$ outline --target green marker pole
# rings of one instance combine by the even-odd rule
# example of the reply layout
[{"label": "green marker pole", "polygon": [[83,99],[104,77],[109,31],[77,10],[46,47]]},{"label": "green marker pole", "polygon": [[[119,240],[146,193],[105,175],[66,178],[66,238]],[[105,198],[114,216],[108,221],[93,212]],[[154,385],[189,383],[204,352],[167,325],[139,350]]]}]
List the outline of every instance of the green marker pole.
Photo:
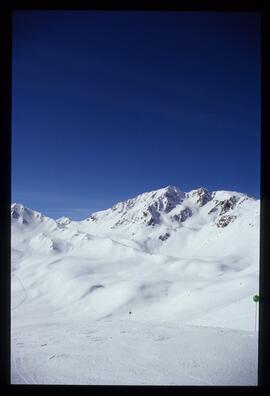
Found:
[{"label": "green marker pole", "polygon": [[259,295],[255,295],[253,296],[253,300],[255,303],[255,332],[257,329],[257,306],[260,299]]}]

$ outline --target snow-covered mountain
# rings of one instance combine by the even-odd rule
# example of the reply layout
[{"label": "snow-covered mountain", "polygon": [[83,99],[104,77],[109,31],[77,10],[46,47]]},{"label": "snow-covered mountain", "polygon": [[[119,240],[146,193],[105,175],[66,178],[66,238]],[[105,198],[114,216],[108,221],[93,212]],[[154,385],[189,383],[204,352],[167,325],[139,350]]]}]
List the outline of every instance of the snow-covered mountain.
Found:
[{"label": "snow-covered mountain", "polygon": [[[144,345],[144,335],[159,334],[161,323],[175,327],[175,333],[189,331],[190,343],[198,342],[193,338],[198,333],[203,340],[203,331],[191,326],[202,326],[254,331],[255,305],[251,298],[259,290],[259,201],[244,194],[230,191],[219,191],[211,192],[204,188],[183,192],[177,187],[169,186],[158,190],[144,193],[126,201],[117,203],[111,208],[91,214],[84,221],[73,221],[65,216],[55,220],[16,202],[11,207],[12,231],[12,324],[13,338],[29,345],[27,350],[31,351],[28,337],[30,329],[36,328],[40,331],[32,334],[38,344],[39,337],[44,333],[43,345],[47,345],[47,335],[52,332],[50,323],[59,323],[57,331],[62,334],[68,326],[80,325],[75,334],[86,334],[84,329],[104,323],[108,339],[123,326],[121,333],[130,332],[126,327],[132,316],[133,331],[138,331],[138,341],[128,338],[131,345]],[[256,338],[253,338],[252,353],[248,356],[242,352],[227,358],[234,361],[229,377],[221,367],[220,375],[209,374],[215,384],[229,384],[225,378],[237,378],[231,383],[240,384],[253,384],[257,372],[252,359],[256,359]],[[35,367],[40,365],[25,351],[25,355],[31,364],[25,371],[26,360],[16,360],[20,354],[17,346],[13,345],[12,375],[15,382],[49,381],[54,371],[54,364],[44,366],[44,370],[37,376]],[[64,363],[72,383],[89,383],[89,377],[83,380],[84,358],[80,354],[78,377],[73,377],[73,364]],[[221,330],[213,333],[220,341],[213,349],[213,358],[216,363],[215,354],[223,348],[222,343],[234,338],[233,333],[225,337]],[[235,345],[243,351],[247,348],[245,333],[235,333]],[[202,380],[191,376],[185,377],[185,371],[181,371],[181,384],[203,384]],[[249,369],[238,375],[233,367],[238,367],[241,356],[248,360]],[[165,362],[171,361],[180,336],[175,336]],[[171,366],[171,383],[178,384],[174,362]],[[57,367],[57,378],[66,383],[66,373],[60,374]],[[150,373],[147,382],[159,381],[160,374],[154,377]],[[97,370],[97,383],[104,383],[104,377]],[[190,354],[185,343],[181,347],[187,358]],[[129,372],[127,381],[132,381],[132,368],[127,364]],[[54,336],[55,347],[59,349],[60,337]],[[207,329],[207,346],[211,344],[212,337]],[[103,356],[107,354],[107,347],[104,343]],[[85,342],[81,341],[81,348],[86,348]],[[28,372],[33,372],[34,377],[29,377]],[[155,354],[155,344],[151,353]],[[189,327],[180,329],[180,325]]]},{"label": "snow-covered mountain", "polygon": [[210,192],[202,188],[185,193],[173,186],[169,186],[160,190],[144,193],[132,199],[118,203],[109,209],[91,214],[88,218],[82,221],[72,221],[65,216],[55,221],[20,204],[12,204],[11,210],[13,233],[13,244],[15,249],[20,239],[28,237],[28,248],[23,249],[24,254],[29,247],[38,254],[42,250],[53,251],[63,253],[80,248],[89,249],[93,244],[93,239],[102,238],[113,244],[122,242],[127,246],[149,253],[167,254],[173,257],[187,257],[196,255],[201,258],[205,256],[218,257],[230,252],[237,252],[240,248],[250,251],[251,256],[257,254],[259,215],[259,201],[244,194],[235,192],[223,191]]},{"label": "snow-covered mountain", "polygon": [[[259,201],[242,193],[227,191],[211,191],[201,188],[185,193],[172,185],[158,190],[144,193],[126,201],[118,203],[109,209],[94,213],[82,221],[72,221],[66,217],[55,220],[15,202],[11,207],[12,227],[12,271],[25,277],[29,292],[49,299],[64,308],[62,296],[68,297],[74,306],[67,308],[77,313],[87,304],[95,304],[96,317],[107,315],[122,315],[128,309],[125,304],[132,305],[137,311],[137,317],[149,311],[154,318],[162,311],[166,316],[182,315],[183,308],[180,303],[176,308],[172,301],[179,296],[186,287],[193,289],[198,281],[210,282],[211,287],[229,276],[234,282],[243,274],[254,273],[254,279],[246,278],[248,286],[245,292],[237,287],[237,299],[248,297],[258,289],[259,215]],[[194,277],[194,283],[185,282],[190,276]],[[95,296],[101,297],[102,304],[95,300]],[[221,300],[223,291],[221,286],[220,292]],[[67,280],[59,283],[57,279]],[[200,305],[199,298],[195,305]],[[232,296],[230,303],[235,302]],[[97,288],[96,284],[104,287]],[[171,294],[172,300],[167,299]]]},{"label": "snow-covered mountain", "polygon": [[[252,201],[252,199],[243,194],[225,191],[210,192],[206,189],[202,188],[185,193],[173,186],[168,187],[155,191],[144,193],[132,199],[116,204],[110,209],[92,214],[87,220],[88,221],[103,223],[106,222],[110,228],[118,228],[126,225],[129,227],[133,224],[143,224],[151,226],[162,225],[160,224],[169,223],[179,226],[189,218],[200,213],[210,214],[216,212],[219,222],[218,226],[226,226],[230,221],[222,223],[222,219],[228,220],[228,216],[227,212],[232,213],[231,210],[246,200]],[[201,211],[199,210],[206,205],[208,210]]]},{"label": "snow-covered mountain", "polygon": [[[209,221],[214,218],[220,220],[229,216],[233,213],[246,201],[245,207],[251,203],[258,202],[253,198],[241,193],[228,191],[221,191],[209,192],[206,188],[201,188],[185,193],[173,186],[169,186],[158,190],[141,194],[134,198],[126,201],[117,203],[111,208],[106,210],[93,213],[85,220],[88,222],[94,222],[98,224],[105,223],[112,229],[119,228],[126,225],[130,226],[133,224],[155,226],[170,222],[179,225],[187,220],[187,218],[197,215],[201,208],[204,207],[204,212],[210,215],[215,213],[217,215],[209,217]],[[12,219],[26,225],[35,222],[43,222],[46,217],[42,214],[28,208],[21,204],[14,203],[11,207],[11,215]],[[64,216],[56,220],[57,225],[69,225],[72,221],[67,217]],[[223,224],[218,221],[217,226],[223,227],[229,224],[232,220]]]},{"label": "snow-covered mountain", "polygon": [[215,225],[220,228],[226,227],[233,222],[242,217],[249,217],[248,212],[250,212],[250,226],[254,225],[254,220],[258,213],[259,202],[253,198],[241,193],[225,191],[210,192],[204,188],[200,188],[187,193],[181,192],[177,187],[169,186],[168,187],[155,191],[144,193],[132,199],[115,204],[112,208],[106,210],[93,213],[85,220],[81,222],[76,222],[64,216],[55,221],[47,217],[40,213],[30,209],[21,204],[12,203],[11,210],[11,215],[13,223],[28,225],[45,225],[56,228],[69,226],[72,222],[72,228],[82,228],[94,230],[104,229],[103,231],[115,230],[134,235],[146,226],[150,226],[156,229],[163,226],[173,229],[185,226],[185,225],[198,223],[198,229],[205,225]]}]

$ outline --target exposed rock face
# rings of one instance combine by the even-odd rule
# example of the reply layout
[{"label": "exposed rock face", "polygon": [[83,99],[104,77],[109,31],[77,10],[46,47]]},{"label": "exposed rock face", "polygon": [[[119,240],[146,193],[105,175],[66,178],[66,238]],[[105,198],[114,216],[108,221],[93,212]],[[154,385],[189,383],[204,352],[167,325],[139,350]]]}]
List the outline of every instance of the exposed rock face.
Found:
[{"label": "exposed rock face", "polygon": [[217,223],[216,222],[217,226],[217,227],[222,228],[226,227],[227,226],[234,221],[237,217],[233,215],[226,215],[219,218],[219,219]]},{"label": "exposed rock face", "polygon": [[183,222],[186,221],[187,218],[192,216],[192,210],[188,207],[184,208],[186,209],[181,210],[181,212],[180,213],[173,216],[173,219],[179,222]]},{"label": "exposed rock face", "polygon": [[86,220],[91,221],[97,221],[97,219],[95,215],[90,215],[88,219]]},{"label": "exposed rock face", "polygon": [[211,201],[212,197],[212,194],[205,188],[199,188],[196,193],[198,196],[197,203],[200,205],[198,206],[203,206],[208,203],[207,202]]},{"label": "exposed rock face", "polygon": [[159,224],[160,213],[163,212],[167,213],[171,212],[174,208],[184,200],[185,196],[182,192],[175,187],[169,186],[160,194],[156,193],[152,194],[151,199],[152,200],[151,204],[147,206],[143,212],[143,216],[147,217],[147,214],[150,213],[153,220],[155,224]]},{"label": "exposed rock face", "polygon": [[202,187],[195,190],[194,190],[189,193],[188,192],[188,197],[193,197],[197,198],[196,202],[200,207],[205,205],[210,201],[213,199],[212,193],[210,192],[205,188],[202,188]]},{"label": "exposed rock face", "polygon": [[238,201],[237,197],[233,196],[232,197],[226,200],[220,201],[216,204],[214,208],[212,208],[208,213],[210,214],[219,211],[219,215],[222,215],[230,210],[235,208],[236,204]]},{"label": "exposed rock face", "polygon": [[147,221],[147,225],[152,226],[154,226],[156,224],[153,218],[154,217],[149,217],[151,218]]},{"label": "exposed rock face", "polygon": [[166,212],[164,213],[168,213],[173,209],[180,203],[183,201],[184,197],[183,193],[180,193],[178,189],[172,186],[169,186],[164,194],[163,200],[161,202],[163,203],[162,207],[159,208],[162,209]]},{"label": "exposed rock face", "polygon": [[162,191],[159,195],[158,192],[152,194],[150,198],[152,202],[144,207],[144,211],[140,212],[140,219],[146,224],[150,226],[154,226],[155,225],[160,224],[160,216],[162,212],[167,214],[171,212],[174,208],[184,200],[185,196],[182,192],[175,187],[169,186]]},{"label": "exposed rock face", "polygon": [[149,206],[148,209],[148,213],[150,214],[150,218],[147,222],[147,225],[155,225],[160,223],[160,213],[157,208],[157,203],[154,204]]},{"label": "exposed rock face", "polygon": [[234,208],[237,202],[237,198],[234,196],[233,195],[230,199],[223,201],[222,200],[220,204],[222,209],[221,210],[220,215],[222,215],[228,211],[229,210]]},{"label": "exposed rock face", "polygon": [[165,234],[159,236],[159,239],[163,241],[167,240],[170,236],[170,234],[169,233],[165,233]]}]

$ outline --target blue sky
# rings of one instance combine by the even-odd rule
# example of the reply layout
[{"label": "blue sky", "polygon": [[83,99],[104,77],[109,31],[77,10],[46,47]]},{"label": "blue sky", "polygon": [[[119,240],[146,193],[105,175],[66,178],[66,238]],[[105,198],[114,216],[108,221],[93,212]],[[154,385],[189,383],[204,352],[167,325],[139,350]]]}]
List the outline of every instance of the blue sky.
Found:
[{"label": "blue sky", "polygon": [[75,219],[85,218],[90,212],[108,208],[116,202],[171,184],[185,191],[203,186],[211,190],[235,190],[259,197],[260,153],[260,15],[255,13],[212,13],[68,11],[16,11],[13,20],[13,93],[12,116],[12,202],[19,202],[55,218],[65,215]]}]

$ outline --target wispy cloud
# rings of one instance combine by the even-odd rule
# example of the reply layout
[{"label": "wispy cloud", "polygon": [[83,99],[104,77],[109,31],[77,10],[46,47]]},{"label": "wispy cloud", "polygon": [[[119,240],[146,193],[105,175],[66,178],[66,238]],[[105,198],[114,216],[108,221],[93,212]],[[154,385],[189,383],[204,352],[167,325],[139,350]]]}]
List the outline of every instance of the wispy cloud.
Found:
[{"label": "wispy cloud", "polygon": [[[33,202],[34,201],[38,202],[43,205],[53,206],[54,208],[59,207],[63,207],[64,204],[67,209],[75,208],[75,210],[85,210],[88,206],[88,210],[98,210],[105,209],[109,201],[109,206],[111,205],[110,200],[106,197],[97,197],[93,198],[92,196],[88,197],[74,194],[70,195],[62,193],[58,193],[47,191],[28,191],[18,190],[14,188],[12,191],[12,201],[16,200],[29,201]],[[82,204],[85,206],[80,206]]]},{"label": "wispy cloud", "polygon": [[72,196],[64,194],[52,192],[29,191],[15,190],[12,191],[12,202],[19,202],[31,208],[31,209],[39,211],[43,213],[48,217],[57,218],[64,216],[69,217],[74,220],[81,220],[89,216],[91,213],[105,209],[111,206],[111,203],[103,199],[89,199],[86,197]]}]

